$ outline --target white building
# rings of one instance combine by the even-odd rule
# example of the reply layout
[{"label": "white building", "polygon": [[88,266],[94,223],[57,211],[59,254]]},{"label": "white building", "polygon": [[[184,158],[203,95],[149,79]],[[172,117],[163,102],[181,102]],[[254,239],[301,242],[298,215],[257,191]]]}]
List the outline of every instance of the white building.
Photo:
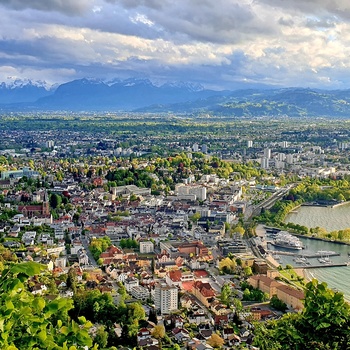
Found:
[{"label": "white building", "polygon": [[178,308],[178,291],[177,287],[171,286],[169,286],[165,283],[160,282],[155,285],[155,287],[154,300],[156,309],[160,310],[161,314],[167,314],[171,312],[173,310],[177,310]]},{"label": "white building", "polygon": [[264,170],[265,169],[269,168],[269,159],[265,157],[262,157],[261,160],[261,166]]},{"label": "white building", "polygon": [[175,186],[175,194],[180,196],[189,195],[195,195],[197,200],[202,200],[202,201],[206,200],[206,187],[198,185],[192,185],[178,184],[176,185]]},{"label": "white building", "polygon": [[249,148],[253,147],[253,141],[252,140],[248,140],[247,143],[247,147]]},{"label": "white building", "polygon": [[47,148],[51,148],[54,147],[54,141],[53,140],[50,140],[46,141],[45,145]]},{"label": "white building", "polygon": [[135,298],[139,300],[146,300],[149,298],[150,294],[149,290],[146,288],[142,286],[135,286],[130,290],[130,294]]},{"label": "white building", "polygon": [[154,251],[154,246],[153,242],[149,241],[140,241],[140,253],[142,254],[149,253],[153,253]]},{"label": "white building", "polygon": [[293,154],[287,154],[286,157],[286,163],[291,164],[295,163],[294,162],[294,158]]},{"label": "white building", "polygon": [[264,151],[264,156],[265,158],[270,159],[271,157],[271,149],[267,148],[265,148]]},{"label": "white building", "polygon": [[133,289],[132,288],[140,286],[139,285],[139,280],[137,278],[133,277],[131,277],[127,278],[124,282],[124,285],[127,292],[129,292]]}]

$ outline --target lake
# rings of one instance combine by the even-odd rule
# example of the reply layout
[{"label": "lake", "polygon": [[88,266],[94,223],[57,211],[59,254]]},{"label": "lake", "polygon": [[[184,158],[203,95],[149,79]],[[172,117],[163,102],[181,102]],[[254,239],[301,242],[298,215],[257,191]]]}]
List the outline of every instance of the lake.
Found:
[{"label": "lake", "polygon": [[[303,225],[309,228],[318,227],[324,227],[328,232],[341,229],[350,228],[350,203],[345,204],[334,208],[326,207],[319,207],[303,206],[288,215],[285,221]],[[306,275],[310,278],[315,278],[322,282],[326,282],[330,288],[333,288],[343,292],[346,299],[350,300],[350,266],[344,267],[328,267],[313,269],[306,269]],[[341,254],[339,257],[330,257],[334,263],[348,261],[348,253],[350,253],[350,246],[310,239],[301,236],[302,244],[307,248],[302,252],[315,252],[320,250],[335,251]],[[291,258],[283,256],[280,261],[283,265],[289,263],[296,267],[299,267]]]}]

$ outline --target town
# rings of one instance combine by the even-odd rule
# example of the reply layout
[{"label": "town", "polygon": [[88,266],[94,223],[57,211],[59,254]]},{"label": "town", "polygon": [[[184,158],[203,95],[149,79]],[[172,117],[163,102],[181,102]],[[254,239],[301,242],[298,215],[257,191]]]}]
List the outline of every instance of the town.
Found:
[{"label": "town", "polygon": [[[33,295],[70,297],[80,309],[80,314],[94,322],[92,333],[102,349],[112,345],[119,348],[168,349],[259,348],[254,346],[254,329],[256,321],[280,318],[284,312],[301,312],[305,295],[300,285],[288,284],[280,278],[279,264],[265,256],[265,252],[256,248],[261,243],[256,231],[266,227],[253,219],[269,209],[304,178],[342,180],[350,174],[348,132],[338,123],[315,122],[304,142],[299,128],[302,121],[275,122],[273,135],[267,132],[258,120],[245,120],[226,125],[208,121],[200,132],[202,121],[186,122],[189,132],[183,132],[183,121],[149,118],[149,125],[142,129],[145,120],[135,118],[129,132],[123,130],[132,117],[100,117],[98,129],[93,131],[94,119],[89,116],[78,120],[77,116],[57,119],[57,123],[68,123],[67,129],[39,127],[47,122],[46,118],[36,121],[30,115],[24,125],[14,127],[17,116],[2,119],[0,158],[0,229],[2,246],[2,265],[7,261],[34,261],[44,265],[52,278],[48,280],[47,275],[37,276],[28,282]],[[141,305],[139,316],[130,319],[105,315],[102,310],[109,303],[132,310]],[[105,130],[104,119],[112,120],[109,130]],[[162,129],[169,122],[174,128]],[[220,128],[231,129],[222,134]],[[102,302],[104,293],[110,298]],[[210,128],[217,130],[213,133],[207,132]]]}]

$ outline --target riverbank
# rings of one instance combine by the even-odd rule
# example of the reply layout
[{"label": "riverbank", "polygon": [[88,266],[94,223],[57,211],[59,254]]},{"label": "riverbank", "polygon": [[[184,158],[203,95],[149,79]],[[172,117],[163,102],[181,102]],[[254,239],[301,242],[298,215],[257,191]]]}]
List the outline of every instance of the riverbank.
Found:
[{"label": "riverbank", "polygon": [[345,202],[341,202],[330,207],[332,208],[336,208],[350,203],[349,201],[343,201]]},{"label": "riverbank", "polygon": [[349,247],[350,243],[348,242],[346,242],[337,240],[333,240],[325,238],[317,237],[313,236],[303,235],[296,233],[290,232],[289,230],[290,233],[299,238],[301,237],[324,242],[337,244],[342,245],[348,245]]},{"label": "riverbank", "polygon": [[[344,202],[339,202],[335,203],[331,202],[325,203],[311,202],[307,202],[303,203],[299,206],[298,207],[302,206],[311,207],[322,207],[333,208],[337,208],[337,207],[345,205],[350,203],[349,201],[342,201]],[[293,211],[295,210],[294,208]],[[292,212],[291,210],[290,212]]]}]

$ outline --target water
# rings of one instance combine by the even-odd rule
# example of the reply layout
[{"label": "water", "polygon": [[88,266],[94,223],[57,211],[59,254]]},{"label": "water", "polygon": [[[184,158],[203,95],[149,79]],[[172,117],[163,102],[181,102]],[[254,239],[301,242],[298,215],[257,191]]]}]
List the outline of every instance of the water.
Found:
[{"label": "water", "polygon": [[[315,227],[323,227],[329,232],[346,228],[350,228],[350,203],[333,208],[323,207],[300,207],[296,213],[291,213],[286,217],[286,222],[291,222],[306,226],[310,228]],[[326,267],[314,269],[306,269],[306,275],[310,278],[315,278],[321,282],[326,282],[330,288],[333,288],[343,292],[346,299],[350,300],[350,266],[342,267]],[[298,252],[302,253],[315,252],[321,250],[334,251],[340,253],[341,256],[329,257],[335,264],[349,261],[348,254],[350,251],[350,246],[327,242],[309,239],[304,237],[300,237],[306,249]],[[281,255],[281,265],[290,264],[296,267],[302,267],[302,265],[297,264],[293,261],[293,257]],[[311,264],[319,264],[316,259],[310,259]]]},{"label": "water", "polygon": [[350,203],[346,203],[346,204],[338,206],[334,208],[328,207],[319,207],[301,206],[298,210],[287,215],[286,222],[290,222],[306,226],[310,228],[318,227],[325,228],[329,232],[343,229],[350,228]]}]

